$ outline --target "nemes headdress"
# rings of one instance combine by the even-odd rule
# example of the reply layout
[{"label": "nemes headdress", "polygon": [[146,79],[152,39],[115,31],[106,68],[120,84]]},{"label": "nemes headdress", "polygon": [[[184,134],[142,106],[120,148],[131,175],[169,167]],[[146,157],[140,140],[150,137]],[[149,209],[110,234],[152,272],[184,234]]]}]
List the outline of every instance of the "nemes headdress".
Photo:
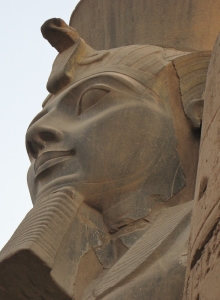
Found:
[{"label": "nemes headdress", "polygon": [[210,51],[186,52],[149,45],[134,45],[106,50],[101,50],[97,51],[87,45],[74,28],[70,27],[61,19],[54,18],[45,22],[41,29],[43,35],[49,42],[59,53],[55,59],[49,79],[47,84],[47,88],[50,93],[55,94],[69,85],[74,83],[86,77],[108,72],[120,73],[136,79],[159,97],[165,101],[168,96],[166,94],[166,89],[162,88],[167,82],[167,71],[166,67],[170,64],[174,65],[179,80],[180,88],[184,110],[186,114],[193,122],[195,127],[199,127],[201,122],[203,101],[202,96],[205,86],[206,76],[210,55]]}]

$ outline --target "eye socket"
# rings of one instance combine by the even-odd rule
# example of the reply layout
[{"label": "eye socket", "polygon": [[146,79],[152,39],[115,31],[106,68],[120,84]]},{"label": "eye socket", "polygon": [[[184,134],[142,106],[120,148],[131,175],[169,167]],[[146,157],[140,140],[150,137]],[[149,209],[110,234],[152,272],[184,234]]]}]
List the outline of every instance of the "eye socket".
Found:
[{"label": "eye socket", "polygon": [[94,88],[85,92],[82,96],[79,102],[79,106],[78,115],[82,114],[84,112],[97,103],[102,100],[102,98],[110,92],[110,91],[104,89],[98,88]]}]

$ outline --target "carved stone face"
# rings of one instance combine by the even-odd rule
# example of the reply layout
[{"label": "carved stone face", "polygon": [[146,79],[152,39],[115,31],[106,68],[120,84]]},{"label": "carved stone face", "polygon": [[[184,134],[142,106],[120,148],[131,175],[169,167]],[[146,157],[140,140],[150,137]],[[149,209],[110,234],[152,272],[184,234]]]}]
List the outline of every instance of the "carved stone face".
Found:
[{"label": "carved stone face", "polygon": [[[3,251],[0,257],[1,268],[0,275],[3,290],[14,299],[18,297],[57,299],[85,299],[106,297],[136,296],[137,288],[144,295],[153,295],[155,289],[157,300],[168,289],[175,299],[181,293],[184,282],[184,270],[181,257],[187,237],[188,216],[192,205],[177,205],[193,198],[199,138],[192,131],[192,126],[199,127],[201,122],[201,109],[197,110],[204,81],[204,70],[207,65],[207,53],[203,59],[200,52],[189,54],[180,51],[148,45],[134,45],[102,51],[97,51],[88,46],[79,36],[77,32],[60,19],[52,19],[45,22],[42,28],[43,35],[59,53],[54,62],[47,86],[50,94],[44,102],[42,111],[34,118],[27,131],[26,144],[31,163],[28,173],[28,183],[34,207],[27,215]],[[157,291],[158,280],[162,283],[162,287]],[[170,198],[167,208],[163,203]],[[177,291],[173,293],[173,281]],[[186,174],[186,180],[183,173],[182,164]],[[134,274],[135,280],[129,281]]]},{"label": "carved stone face", "polygon": [[174,135],[172,120],[163,103],[159,103],[152,93],[137,81],[125,75],[114,73],[107,73],[93,76],[73,84],[58,94],[48,99],[42,111],[34,118],[27,132],[27,147],[31,162],[31,166],[28,173],[28,182],[33,202],[40,196],[54,191],[64,186],[71,186],[83,195],[86,202],[98,209],[102,209],[103,200],[116,191],[132,191],[144,186],[147,195],[156,194],[162,194],[165,198],[169,198],[173,192],[171,185],[178,168],[179,162],[175,147],[176,142]]}]

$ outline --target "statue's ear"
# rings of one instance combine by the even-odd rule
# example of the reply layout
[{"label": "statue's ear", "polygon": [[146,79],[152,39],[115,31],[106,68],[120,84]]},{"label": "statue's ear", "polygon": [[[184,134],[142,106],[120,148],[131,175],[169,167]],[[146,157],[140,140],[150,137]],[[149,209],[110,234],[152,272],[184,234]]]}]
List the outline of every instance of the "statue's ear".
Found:
[{"label": "statue's ear", "polygon": [[205,89],[206,80],[208,67],[210,59],[211,51],[199,51],[184,55],[173,60],[173,63],[179,78],[180,86],[180,90],[182,98],[182,102],[184,111],[187,117],[191,120],[192,124],[195,128],[199,128],[202,122],[203,108],[203,93]]}]

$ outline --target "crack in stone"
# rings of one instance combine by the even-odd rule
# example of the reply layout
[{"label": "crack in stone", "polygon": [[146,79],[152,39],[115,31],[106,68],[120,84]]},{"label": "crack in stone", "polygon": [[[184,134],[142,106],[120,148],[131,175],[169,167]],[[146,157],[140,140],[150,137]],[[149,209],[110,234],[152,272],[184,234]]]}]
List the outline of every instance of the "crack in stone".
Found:
[{"label": "crack in stone", "polygon": [[213,234],[217,227],[219,223],[220,219],[219,217],[217,221],[214,225],[204,240],[204,241],[199,249],[197,249],[193,257],[190,268],[192,270],[196,264],[200,259],[207,243],[208,244],[209,240],[210,241],[213,236]]}]

